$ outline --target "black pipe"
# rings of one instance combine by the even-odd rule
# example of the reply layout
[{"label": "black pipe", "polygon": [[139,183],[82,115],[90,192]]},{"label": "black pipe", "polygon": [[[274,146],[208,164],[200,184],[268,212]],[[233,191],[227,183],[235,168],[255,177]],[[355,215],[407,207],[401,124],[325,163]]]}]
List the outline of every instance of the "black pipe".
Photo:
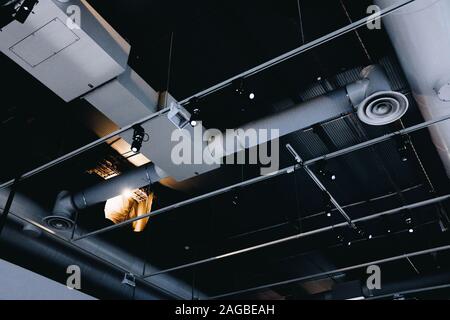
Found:
[{"label": "black pipe", "polygon": [[2,258],[55,281],[65,285],[69,275],[66,272],[68,266],[73,265],[79,266],[81,271],[81,291],[98,299],[131,299],[135,298],[152,300],[167,299],[174,299],[174,297],[161,291],[142,281],[137,280],[135,288],[122,283],[124,272],[81,251],[75,247],[70,246],[42,232],[38,238],[27,237],[23,230],[23,222],[16,217],[10,216],[0,237],[0,253]]}]

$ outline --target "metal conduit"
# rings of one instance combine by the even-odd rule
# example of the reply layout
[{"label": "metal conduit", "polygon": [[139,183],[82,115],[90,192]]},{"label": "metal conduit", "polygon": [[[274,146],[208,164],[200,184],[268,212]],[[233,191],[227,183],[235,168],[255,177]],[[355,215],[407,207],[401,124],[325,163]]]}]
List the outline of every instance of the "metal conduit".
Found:
[{"label": "metal conduit", "polygon": [[391,257],[369,262],[351,266],[343,268],[316,274],[297,278],[279,282],[269,284],[247,289],[245,289],[211,297],[208,299],[215,300],[233,296],[240,294],[243,294],[261,290],[276,286],[285,285],[295,283],[308,281],[318,279],[336,274],[350,271],[361,268],[367,267],[373,265],[377,265],[418,256],[437,252],[446,251],[450,250],[450,245],[443,246],[414,252]]},{"label": "metal conduit", "polygon": [[[148,278],[154,276],[179,270],[215,261],[249,252],[283,243],[321,233],[334,230],[336,228],[348,226],[347,222],[337,224],[333,225],[294,235],[289,237],[284,238],[258,245],[243,249],[217,256],[186,264],[179,266],[159,271],[145,276],[144,278]],[[357,223],[375,219],[382,216],[394,214],[406,210],[410,210],[444,201],[450,198],[449,194],[444,196],[435,198],[389,210],[353,220],[353,223]]]},{"label": "metal conduit", "polygon": [[[297,164],[274,172],[269,175],[261,176],[251,179],[202,195],[183,201],[135,218],[98,230],[82,235],[72,240],[75,241],[94,236],[120,228],[142,219],[153,217],[174,209],[180,208],[193,203],[210,198],[214,196],[222,194],[240,187],[251,185],[255,183],[261,182],[275,177],[294,172],[297,169],[301,167],[301,165]],[[304,162],[303,166],[310,166],[323,160],[328,160],[334,158],[384,142],[396,136],[412,133],[421,130],[430,126],[450,119],[450,113],[449,115],[415,125],[392,133],[339,150]]]},{"label": "metal conduit", "polygon": [[[266,69],[307,51],[357,29],[371,21],[388,15],[417,0],[407,0],[400,3],[384,8],[374,16],[370,16],[359,20],[333,32],[288,52],[238,75],[210,88],[200,92],[191,97],[188,97],[179,103],[185,105],[194,97],[202,97],[212,93],[228,85],[234,80],[239,78],[251,76]],[[58,158],[32,170],[27,172],[20,177],[19,181],[29,178],[37,174],[61,163],[85,152],[131,129],[136,125],[140,125],[168,111],[170,108],[165,108],[156,113],[143,118],[108,135]],[[0,185],[0,190],[11,187],[15,180],[10,180]]]}]

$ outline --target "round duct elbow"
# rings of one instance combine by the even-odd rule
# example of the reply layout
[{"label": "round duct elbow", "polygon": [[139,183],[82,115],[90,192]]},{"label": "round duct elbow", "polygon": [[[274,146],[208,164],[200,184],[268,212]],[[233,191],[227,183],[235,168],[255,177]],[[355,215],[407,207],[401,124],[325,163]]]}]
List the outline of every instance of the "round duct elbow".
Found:
[{"label": "round duct elbow", "polygon": [[63,191],[58,194],[52,213],[53,214],[42,219],[50,228],[58,230],[67,230],[72,229],[75,223],[75,219],[76,209],[73,203],[71,195],[68,191]]},{"label": "round duct elbow", "polygon": [[392,91],[380,91],[382,92],[377,92],[371,95],[361,102],[357,110],[359,119],[366,124],[377,126],[386,125],[396,121],[403,117],[409,107],[409,102],[406,96],[401,93]]}]

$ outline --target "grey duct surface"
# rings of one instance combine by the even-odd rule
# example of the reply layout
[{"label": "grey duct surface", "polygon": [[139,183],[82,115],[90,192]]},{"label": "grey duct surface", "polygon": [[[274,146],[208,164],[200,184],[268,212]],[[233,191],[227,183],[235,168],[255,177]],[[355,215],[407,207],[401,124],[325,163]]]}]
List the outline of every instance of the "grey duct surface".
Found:
[{"label": "grey duct surface", "polygon": [[[82,271],[85,292],[93,294],[98,293],[96,297],[108,299],[130,299],[132,291],[130,287],[122,284],[125,270],[137,275],[142,274],[145,261],[105,241],[95,238],[84,239],[79,244],[82,250],[67,242],[50,236],[43,232],[34,234],[40,235],[36,238],[29,238],[23,229],[25,222],[10,215],[0,238],[0,248],[11,253],[9,257],[2,255],[5,259],[21,265],[33,271],[44,275],[58,282],[65,283],[66,279],[66,267],[74,264],[79,265]],[[176,298],[191,299],[191,289],[189,285],[169,275],[164,275],[151,279],[151,284],[141,282],[136,288],[143,299],[172,299]],[[39,224],[47,212],[31,200],[20,194],[16,194],[11,209],[11,214],[33,221]],[[4,208],[8,195],[8,190],[0,190],[0,211]],[[161,293],[151,285],[165,289],[167,293]],[[46,266],[42,269],[34,270],[38,263]],[[61,236],[69,237],[71,232],[60,233]],[[105,260],[119,267],[114,267],[101,260]],[[96,259],[91,255],[96,255],[102,259]],[[167,294],[169,291],[173,296]]]},{"label": "grey duct surface", "polygon": [[[450,0],[417,0],[406,7],[382,19],[383,27],[386,28],[403,70],[411,87],[413,95],[426,121],[444,116],[450,113],[450,26],[448,22],[450,18]],[[450,178],[450,123],[447,121],[430,128],[431,136]],[[375,4],[383,8],[400,2],[400,0],[375,0]]]},{"label": "grey duct surface", "polygon": [[73,290],[54,281],[32,272],[23,268],[0,259],[0,300],[94,300],[96,299],[77,290]]},{"label": "grey duct surface", "polygon": [[[304,102],[302,102],[286,110],[251,122],[237,129],[233,130],[227,131],[224,138],[215,136],[210,139],[208,146],[211,152],[216,158],[233,154],[247,148],[251,148],[269,141],[296,131],[308,128],[316,124],[353,112],[359,108],[365,109],[368,106],[363,103],[367,98],[374,96],[378,93],[385,95],[392,95],[392,90],[389,81],[386,76],[383,68],[377,65],[370,65],[362,70],[359,80],[344,87]],[[248,132],[258,132],[266,129],[267,135],[259,135],[257,139],[249,139]],[[379,118],[380,122],[392,115],[388,113]],[[228,141],[234,141],[238,140],[238,145],[226,143]],[[277,130],[279,134],[271,133],[271,130]]]}]

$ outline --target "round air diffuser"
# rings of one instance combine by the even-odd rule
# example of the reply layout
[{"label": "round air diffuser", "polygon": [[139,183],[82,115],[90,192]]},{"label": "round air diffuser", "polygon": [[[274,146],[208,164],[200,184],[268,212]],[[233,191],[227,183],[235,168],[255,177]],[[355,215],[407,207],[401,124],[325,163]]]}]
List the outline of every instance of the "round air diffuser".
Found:
[{"label": "round air diffuser", "polygon": [[367,124],[378,126],[385,125],[399,120],[406,112],[409,106],[409,102],[405,95],[397,92],[389,91],[382,91],[374,94],[365,99],[358,107],[358,116],[361,121]]},{"label": "round air diffuser", "polygon": [[43,220],[49,227],[53,229],[62,231],[71,229],[73,227],[74,223],[73,221],[67,218],[60,216],[48,216],[44,218],[43,219]]},{"label": "round air diffuser", "polygon": [[74,226],[75,222],[75,217],[76,213],[75,209],[73,205],[72,198],[71,194],[67,191],[61,191],[58,195],[51,215],[48,216],[42,219],[50,228],[61,231],[70,229]]}]

